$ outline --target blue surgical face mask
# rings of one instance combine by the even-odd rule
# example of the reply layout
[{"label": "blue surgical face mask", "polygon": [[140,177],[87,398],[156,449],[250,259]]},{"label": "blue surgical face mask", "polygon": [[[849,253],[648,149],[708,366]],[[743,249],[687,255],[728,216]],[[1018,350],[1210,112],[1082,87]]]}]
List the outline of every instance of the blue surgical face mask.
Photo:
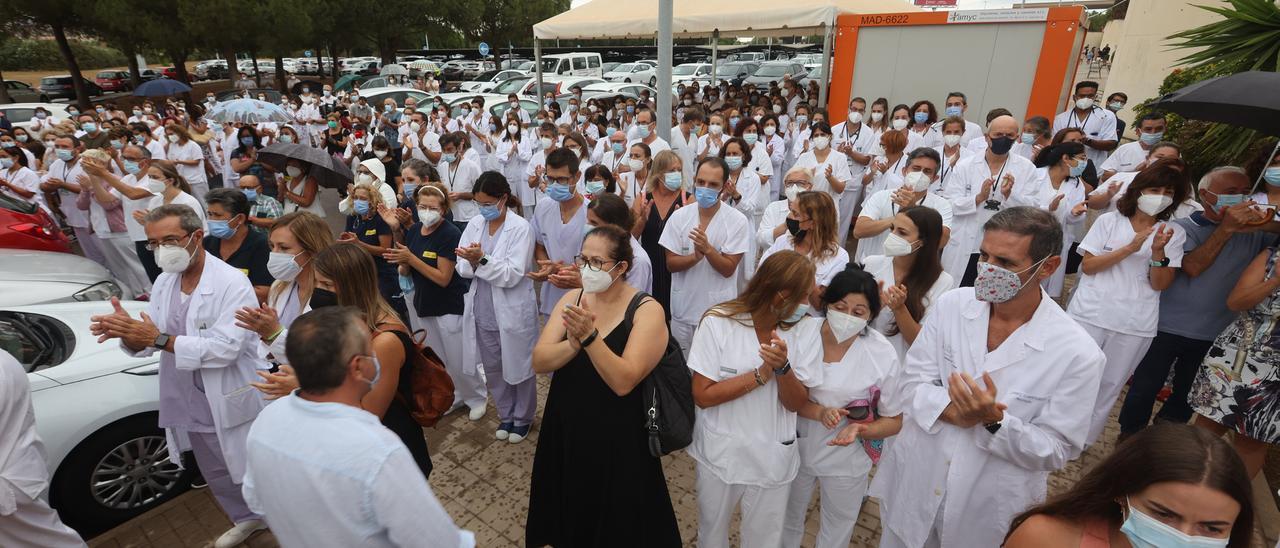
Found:
[{"label": "blue surgical face mask", "polygon": [[125,171],[129,174],[136,174],[140,172],[141,168],[138,162],[132,160],[124,159],[123,162]]},{"label": "blue surgical face mask", "polygon": [[244,146],[254,146],[254,138],[251,136],[243,136],[239,138],[240,143]]},{"label": "blue surgical face mask", "polygon": [[98,125],[94,122],[84,122],[81,129],[87,133],[95,133],[98,129]]},{"label": "blue surgical face mask", "polygon": [[742,167],[743,158],[740,156],[726,156],[724,159],[726,163],[731,171],[736,171]]},{"label": "blue surgical face mask", "polygon": [[1280,167],[1267,167],[1263,173],[1263,178],[1269,185],[1276,186],[1280,186]]},{"label": "blue surgical face mask", "polygon": [[718,203],[720,192],[719,190],[702,187],[697,187],[695,190],[695,194],[698,205],[702,208],[710,208],[714,206]]},{"label": "blue surgical face mask", "polygon": [[492,221],[498,218],[501,214],[501,210],[497,204],[493,204],[491,205],[480,205],[479,208],[480,213],[483,218],[488,221]]},{"label": "blue surgical face mask", "polygon": [[414,287],[413,278],[410,276],[403,275],[399,275],[398,280],[399,286],[403,294],[407,294],[413,291]]},{"label": "blue surgical face mask", "polygon": [[635,106],[633,105],[628,105],[626,108],[626,112],[629,113],[634,113],[635,111]]},{"label": "blue surgical face mask", "polygon": [[292,143],[294,138],[290,135],[286,134],[281,134],[278,139],[282,143]]},{"label": "blue surgical face mask", "polygon": [[784,320],[784,323],[794,323],[803,319],[810,309],[810,305],[806,303],[800,303],[796,308],[796,309],[789,317]]},{"label": "blue surgical face mask", "polygon": [[1244,202],[1245,198],[1244,194],[1217,194],[1206,189],[1205,191],[1216,196],[1216,202],[1212,207],[1216,213],[1221,213],[1224,209]]},{"label": "blue surgical face mask", "polygon": [[14,164],[14,160],[10,158],[4,158],[0,160],[0,168],[7,169],[11,168]]},{"label": "blue surgical face mask", "polygon": [[648,138],[651,134],[651,130],[648,125],[637,125],[637,135],[642,139]]},{"label": "blue surgical face mask", "polygon": [[412,198],[417,189],[419,185],[415,183],[402,183],[402,193],[408,198]]},{"label": "blue surgical face mask", "polygon": [[1021,142],[1026,145],[1033,145],[1036,140],[1036,134],[1032,133],[1025,133],[1025,132],[1021,134]]},{"label": "blue surgical face mask", "polygon": [[802,125],[806,124],[808,121],[808,116],[806,115],[798,115],[797,114],[796,119],[797,124]]},{"label": "blue surgical face mask", "polygon": [[737,126],[741,119],[740,117],[736,116],[732,117],[730,117],[729,122],[731,128],[733,128]]},{"label": "blue surgical face mask", "polygon": [[1162,140],[1164,136],[1164,132],[1159,132],[1155,133],[1144,133],[1140,134],[1139,138],[1142,143],[1148,146],[1154,145]]},{"label": "blue surgical face mask", "polygon": [[619,142],[612,142],[611,145],[611,149],[615,155],[621,154],[624,149],[624,144]]},{"label": "blue surgical face mask", "polygon": [[945,108],[945,112],[946,116],[951,117],[957,117],[963,115],[963,108],[959,106],[949,106]]},{"label": "blue surgical face mask", "polygon": [[255,189],[241,189],[242,192],[245,196],[248,201],[255,201],[258,195],[258,191]]},{"label": "blue surgical face mask", "polygon": [[743,138],[747,144],[753,146],[758,140],[758,134],[752,133],[744,133]]},{"label": "blue surgical face mask", "polygon": [[65,162],[71,161],[74,157],[74,151],[69,149],[55,149],[55,153],[57,158]]},{"label": "blue surgical face mask", "polygon": [[444,163],[448,163],[450,164],[457,160],[457,156],[456,153],[443,153],[441,158]]},{"label": "blue surgical face mask", "polygon": [[206,223],[208,228],[209,234],[219,239],[225,239],[229,238],[235,234],[235,230],[229,226],[229,221],[225,220],[208,220]]},{"label": "blue surgical face mask", "polygon": [[599,195],[605,191],[606,185],[604,181],[598,180],[592,180],[585,183],[585,188],[588,194],[595,196]]},{"label": "blue surgical face mask", "polygon": [[1121,531],[1128,539],[1134,548],[1210,548],[1225,547],[1229,544],[1230,538],[1214,538],[1189,535],[1170,526],[1139,510],[1127,499],[1128,515],[1122,525]]},{"label": "blue surgical face mask", "polygon": [[359,215],[366,215],[370,209],[370,205],[369,201],[365,200],[357,200],[359,199],[353,201],[353,211]]},{"label": "blue surgical face mask", "polygon": [[683,177],[681,172],[669,172],[664,175],[664,185],[670,190],[674,191],[680,189],[683,185]]},{"label": "blue surgical face mask", "polygon": [[922,124],[928,121],[928,116],[929,116],[927,112],[916,112],[913,116],[916,123]]},{"label": "blue surgical face mask", "polygon": [[1069,171],[1070,177],[1080,177],[1086,169],[1088,164],[1087,160],[1077,159],[1077,163],[1073,166],[1071,166]]},{"label": "blue surgical face mask", "polygon": [[553,200],[559,202],[563,202],[567,201],[573,197],[573,193],[571,188],[569,185],[557,183],[548,184],[547,196]]}]

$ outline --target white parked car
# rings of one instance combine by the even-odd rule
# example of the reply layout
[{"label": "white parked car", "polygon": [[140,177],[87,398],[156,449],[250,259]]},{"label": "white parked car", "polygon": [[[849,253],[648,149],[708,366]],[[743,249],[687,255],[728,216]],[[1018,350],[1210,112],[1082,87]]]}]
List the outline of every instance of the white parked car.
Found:
[{"label": "white parked car", "polygon": [[121,291],[108,270],[96,262],[81,256],[69,253],[14,249],[0,249],[0,306],[19,306],[49,303],[88,301],[102,301],[121,296]]},{"label": "white parked car", "polygon": [[711,65],[707,63],[684,63],[676,66],[672,68],[672,85],[675,86],[681,83],[687,84],[694,81],[698,81],[703,84],[710,81]]},{"label": "white parked car", "polygon": [[[10,352],[27,368],[38,434],[44,442],[51,479],[50,502],[65,522],[87,537],[129,520],[187,490],[192,472],[182,470],[168,461],[169,455],[163,432],[158,426],[158,356],[137,359],[124,353],[115,341],[101,344],[87,331],[91,316],[111,311],[109,303],[95,302],[0,308],[0,350]],[[122,304],[135,317],[147,308],[147,303],[129,301]]]},{"label": "white parked car", "polygon": [[62,121],[70,118],[67,112],[68,103],[11,103],[0,105],[0,110],[14,127],[22,127],[31,132],[34,125],[35,111],[36,107],[42,107],[49,112],[51,117],[56,121]]},{"label": "white parked car", "polygon": [[469,92],[486,93],[493,89],[497,84],[509,79],[525,76],[522,72],[515,70],[507,69],[509,70],[493,70],[480,74],[475,80],[459,82],[459,87],[460,91]]},{"label": "white parked car", "polygon": [[405,99],[409,97],[415,98],[419,105],[425,105],[429,103],[432,96],[425,92],[415,89],[400,87],[379,87],[377,88],[362,88],[358,91],[359,95],[366,98],[368,104],[373,105],[377,105],[379,109],[384,102],[388,97],[394,99],[397,105],[402,108],[405,104]]},{"label": "white parked car", "polygon": [[646,63],[624,63],[616,67],[611,71],[604,74],[604,79],[611,82],[630,83],[634,82],[647,84],[651,87],[656,86],[656,78],[655,67],[651,66]]}]

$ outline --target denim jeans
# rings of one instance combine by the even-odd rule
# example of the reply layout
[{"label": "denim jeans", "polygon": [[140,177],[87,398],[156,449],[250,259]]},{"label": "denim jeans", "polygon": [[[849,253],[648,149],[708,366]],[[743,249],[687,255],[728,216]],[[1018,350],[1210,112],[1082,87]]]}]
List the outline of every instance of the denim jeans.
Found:
[{"label": "denim jeans", "polygon": [[1193,339],[1164,332],[1158,332],[1135,371],[1118,419],[1122,433],[1134,433],[1146,427],[1150,418],[1153,405],[1168,376],[1171,366],[1174,370],[1172,393],[1158,414],[1158,419],[1181,423],[1188,422],[1193,412],[1187,401],[1187,397],[1199,368],[1214,341]]}]

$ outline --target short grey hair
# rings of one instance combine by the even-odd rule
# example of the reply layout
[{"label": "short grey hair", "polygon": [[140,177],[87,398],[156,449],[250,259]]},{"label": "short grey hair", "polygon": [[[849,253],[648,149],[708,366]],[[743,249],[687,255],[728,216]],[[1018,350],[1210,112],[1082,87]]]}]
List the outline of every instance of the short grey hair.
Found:
[{"label": "short grey hair", "polygon": [[204,228],[204,224],[200,217],[193,209],[188,206],[179,204],[167,204],[151,210],[146,215],[145,222],[148,224],[162,220],[171,217],[177,217],[180,223],[180,227],[186,232],[191,233]]},{"label": "short grey hair", "polygon": [[1212,169],[1203,176],[1199,181],[1197,187],[1198,190],[1208,190],[1214,180],[1220,173],[1236,173],[1248,178],[1248,174],[1243,168],[1235,166],[1220,166]]},{"label": "short grey hair", "polygon": [[129,144],[124,147],[124,149],[133,149],[139,152],[139,153],[143,158],[144,160],[148,160],[152,159],[152,154],[150,150],[146,147],[141,145],[135,144]]},{"label": "short grey hair", "polygon": [[1033,260],[1040,261],[1047,257],[1061,253],[1063,244],[1063,228],[1055,216],[1047,211],[1035,207],[1019,206],[1001,210],[983,225],[984,232],[998,230],[1031,237],[1029,252]]},{"label": "short grey hair", "polygon": [[359,310],[352,307],[332,306],[315,309],[300,316],[291,323],[285,344],[286,361],[294,368],[300,389],[315,393],[324,393],[339,387],[344,383],[347,376],[347,365],[353,356],[365,354],[369,342],[369,331]]}]

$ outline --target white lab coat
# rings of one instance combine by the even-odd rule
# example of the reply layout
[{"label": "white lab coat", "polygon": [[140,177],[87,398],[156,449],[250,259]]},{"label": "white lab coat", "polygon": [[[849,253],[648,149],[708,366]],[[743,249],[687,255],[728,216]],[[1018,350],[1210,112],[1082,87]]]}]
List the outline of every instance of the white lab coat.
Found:
[{"label": "white lab coat", "polygon": [[[1029,322],[1019,328],[994,351],[987,353],[986,345],[991,306],[975,299],[973,288],[960,288],[944,294],[926,315],[921,332],[909,350],[900,379],[900,404],[904,417],[902,429],[880,463],[869,494],[880,498],[884,534],[892,533],[910,546],[922,546],[929,537],[938,511],[944,511],[941,546],[999,546],[1014,515],[1045,499],[1047,477],[1083,451],[1105,358],[1093,339],[1042,291],[1040,304]],[[963,372],[977,378],[987,371],[998,389],[997,399],[1008,406],[1000,429],[993,435],[981,426],[962,428],[938,420],[950,400],[946,386],[952,372]]]},{"label": "white lab coat", "polygon": [[[200,372],[224,459],[234,482],[241,484],[246,462],[246,439],[253,420],[266,404],[260,392],[249,385],[260,380],[255,371],[269,369],[269,364],[259,356],[259,341],[256,334],[236,326],[235,312],[245,307],[257,307],[258,301],[249,280],[241,271],[206,252],[203,274],[190,298],[185,325],[186,335],[176,337],[174,342],[175,366],[179,369]],[[147,313],[158,322],[170,316],[168,308],[172,293],[180,290],[180,274],[162,273],[154,283]],[[187,430],[166,429],[170,460],[181,467],[181,453],[192,449]],[[148,356],[158,351],[152,346],[136,353],[121,344],[123,351],[134,356]],[[162,366],[160,375],[166,374]]]},{"label": "white lab coat", "polygon": [[[1063,245],[1060,253],[1061,263],[1053,275],[1042,284],[1050,295],[1056,298],[1061,296],[1065,278],[1066,266],[1072,243],[1076,240],[1074,228],[1084,223],[1086,214],[1073,215],[1072,210],[1075,206],[1085,200],[1085,187],[1079,178],[1066,178],[1057,190],[1053,188],[1046,168],[1038,168],[1035,173],[1037,179],[1034,183],[1031,191],[1037,206],[1053,214],[1063,226]],[[1064,196],[1056,210],[1049,210],[1052,203],[1059,193]]]},{"label": "white lab coat", "polygon": [[[496,248],[485,252],[489,259],[488,264],[473,268],[469,261],[459,260],[456,266],[459,275],[469,279],[480,278],[489,284],[499,327],[504,381],[514,385],[533,377],[531,357],[538,334],[537,310],[533,282],[525,276],[533,257],[534,237],[529,222],[509,211],[500,230]],[[464,298],[463,331],[464,340],[463,361],[466,374],[477,375],[473,368],[480,362],[474,311],[474,299],[478,284],[473,282]],[[487,230],[488,221],[478,215],[469,220],[457,247],[464,248],[481,241],[481,230]]]}]

